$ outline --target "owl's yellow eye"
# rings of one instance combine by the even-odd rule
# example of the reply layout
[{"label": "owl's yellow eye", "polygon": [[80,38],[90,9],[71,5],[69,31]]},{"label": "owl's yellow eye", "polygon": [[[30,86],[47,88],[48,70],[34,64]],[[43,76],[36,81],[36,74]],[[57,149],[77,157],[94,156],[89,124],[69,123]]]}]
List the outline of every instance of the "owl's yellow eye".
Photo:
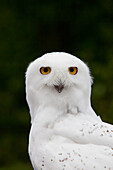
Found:
[{"label": "owl's yellow eye", "polygon": [[76,67],[69,67],[68,72],[69,70],[69,73],[73,75],[77,74],[78,70],[78,68]]},{"label": "owl's yellow eye", "polygon": [[41,67],[40,69],[40,73],[44,75],[46,75],[50,73],[51,72],[51,68],[49,67]]}]

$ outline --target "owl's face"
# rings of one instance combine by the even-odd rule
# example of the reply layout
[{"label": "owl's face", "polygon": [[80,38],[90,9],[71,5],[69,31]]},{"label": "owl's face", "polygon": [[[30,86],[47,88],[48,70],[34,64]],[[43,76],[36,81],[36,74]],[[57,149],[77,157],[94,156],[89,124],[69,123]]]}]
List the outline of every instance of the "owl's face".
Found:
[{"label": "owl's face", "polygon": [[63,93],[68,90],[73,90],[71,89],[72,87],[76,88],[87,89],[90,85],[91,87],[91,79],[89,74],[89,70],[88,68],[82,61],[75,57],[69,54],[63,53],[52,53],[44,55],[40,58],[36,59],[30,66],[28,69],[28,74],[29,78],[28,80],[30,85],[36,90],[40,90],[45,88],[51,91],[51,90],[55,93]]},{"label": "owl's face", "polygon": [[72,105],[77,104],[75,105],[82,103],[83,99],[86,102],[90,100],[91,80],[90,73],[89,75],[89,70],[85,63],[84,63],[79,59],[74,56],[71,55],[66,53],[48,53],[37,59],[33,62],[32,62],[28,68],[26,75],[26,86],[27,100],[29,105],[32,111],[33,110],[38,106],[44,103],[48,103],[50,100],[50,103],[54,103],[60,101],[61,106],[64,100],[66,104],[70,105],[70,102]]}]

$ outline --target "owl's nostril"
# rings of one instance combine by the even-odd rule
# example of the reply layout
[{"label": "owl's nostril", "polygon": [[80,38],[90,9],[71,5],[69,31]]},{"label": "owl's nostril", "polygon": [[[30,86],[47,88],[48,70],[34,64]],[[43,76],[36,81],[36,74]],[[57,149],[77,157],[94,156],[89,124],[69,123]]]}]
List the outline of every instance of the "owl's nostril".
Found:
[{"label": "owl's nostril", "polygon": [[61,83],[58,85],[54,85],[55,89],[60,93],[61,93],[64,87],[65,86]]}]

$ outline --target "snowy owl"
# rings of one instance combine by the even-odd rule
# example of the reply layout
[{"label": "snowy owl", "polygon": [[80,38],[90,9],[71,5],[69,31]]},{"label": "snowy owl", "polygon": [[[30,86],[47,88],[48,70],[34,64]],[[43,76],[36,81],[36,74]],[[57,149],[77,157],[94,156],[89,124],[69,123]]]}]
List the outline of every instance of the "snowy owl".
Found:
[{"label": "snowy owl", "polygon": [[26,73],[26,96],[30,111],[31,119],[31,128],[29,138],[29,153],[30,157],[34,170],[94,170],[92,169],[101,170],[113,170],[113,125],[108,124],[103,122],[96,114],[92,108],[90,100],[91,92],[91,88],[92,80],[89,69],[85,63],[76,57],[72,55],[62,52],[54,52],[46,54],[32,62],[29,66]]}]

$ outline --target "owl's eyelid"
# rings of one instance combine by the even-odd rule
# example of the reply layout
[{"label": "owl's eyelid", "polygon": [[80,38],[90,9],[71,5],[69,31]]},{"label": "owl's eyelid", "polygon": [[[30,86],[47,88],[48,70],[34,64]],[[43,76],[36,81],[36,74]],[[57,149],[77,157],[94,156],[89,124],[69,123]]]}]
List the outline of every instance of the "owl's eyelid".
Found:
[{"label": "owl's eyelid", "polygon": [[67,68],[77,68],[78,70],[78,67],[76,66],[71,66]]},{"label": "owl's eyelid", "polygon": [[38,69],[45,68],[50,68],[51,70],[51,67],[49,66],[42,66]]}]

